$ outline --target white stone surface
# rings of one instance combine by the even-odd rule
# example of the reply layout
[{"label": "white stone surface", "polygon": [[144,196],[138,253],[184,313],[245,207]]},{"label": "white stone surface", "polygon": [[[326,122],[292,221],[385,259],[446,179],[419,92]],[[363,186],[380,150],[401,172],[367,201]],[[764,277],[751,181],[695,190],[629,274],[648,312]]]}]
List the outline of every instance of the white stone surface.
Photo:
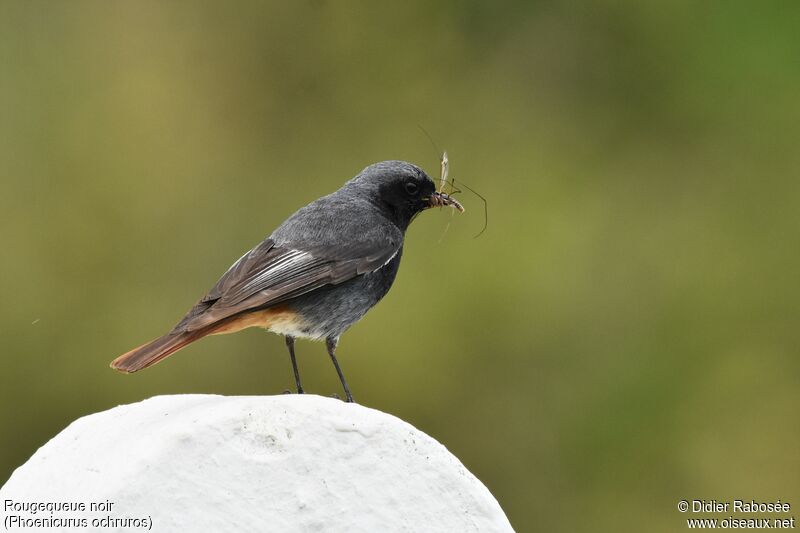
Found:
[{"label": "white stone surface", "polygon": [[[0,489],[3,522],[20,515],[24,520],[86,519],[86,527],[59,528],[57,521],[36,530],[145,531],[150,520],[154,532],[294,532],[317,531],[377,532],[396,531],[421,532],[513,531],[495,497],[438,442],[396,417],[361,406],[312,395],[237,397],[190,395],[155,397],[136,404],[126,405],[78,419],[39,450]],[[38,511],[14,510],[31,503],[75,502],[85,504],[86,511]],[[107,520],[142,519],[145,527],[121,527]],[[92,503],[113,501],[112,512],[89,508]]]}]

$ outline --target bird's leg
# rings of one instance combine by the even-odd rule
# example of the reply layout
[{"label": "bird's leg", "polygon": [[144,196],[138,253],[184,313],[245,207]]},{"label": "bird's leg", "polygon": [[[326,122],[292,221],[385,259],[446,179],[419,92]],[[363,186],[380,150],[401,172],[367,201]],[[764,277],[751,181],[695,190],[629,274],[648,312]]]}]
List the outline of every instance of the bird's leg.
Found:
[{"label": "bird's leg", "polygon": [[304,392],[301,383],[299,372],[294,349],[294,337],[287,335],[285,338],[286,344],[289,351],[294,373],[296,383],[297,393],[302,395]]},{"label": "bird's leg", "polygon": [[328,337],[326,340],[326,344],[327,350],[332,360],[344,389],[346,397],[346,402],[350,403],[354,402],[353,398],[345,378],[341,369],[335,356],[335,351],[338,344],[338,337]]}]

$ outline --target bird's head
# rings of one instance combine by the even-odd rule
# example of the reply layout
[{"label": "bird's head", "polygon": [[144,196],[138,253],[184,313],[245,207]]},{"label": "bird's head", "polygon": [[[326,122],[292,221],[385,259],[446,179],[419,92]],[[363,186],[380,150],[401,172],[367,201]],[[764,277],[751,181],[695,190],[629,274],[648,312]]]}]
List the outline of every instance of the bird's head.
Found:
[{"label": "bird's head", "polygon": [[449,206],[461,212],[465,211],[460,203],[450,196],[437,190],[434,182],[424,171],[415,165],[402,161],[384,161],[366,167],[361,173],[346,184],[344,188],[367,199],[389,215],[401,229],[405,229],[416,215],[428,208]]}]

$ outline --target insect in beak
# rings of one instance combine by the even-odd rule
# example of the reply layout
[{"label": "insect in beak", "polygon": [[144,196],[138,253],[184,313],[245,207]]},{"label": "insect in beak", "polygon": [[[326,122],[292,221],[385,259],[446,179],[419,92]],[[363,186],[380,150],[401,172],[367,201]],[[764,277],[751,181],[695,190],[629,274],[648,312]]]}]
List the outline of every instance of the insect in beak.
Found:
[{"label": "insect in beak", "polygon": [[445,150],[442,154],[440,162],[441,166],[440,173],[440,182],[438,191],[443,193],[444,186],[447,182],[449,171],[449,160],[448,155]]},{"label": "insect in beak", "polygon": [[442,153],[440,162],[441,164],[439,189],[432,194],[428,199],[428,207],[442,207],[447,206],[452,207],[462,213],[465,211],[464,207],[456,200],[451,196],[443,192],[444,186],[447,182],[449,167],[449,159],[446,151]]},{"label": "insect in beak", "polygon": [[445,193],[436,190],[428,199],[428,207],[443,207],[448,206],[453,208],[462,213],[465,211],[464,207],[455,199],[451,196]]}]

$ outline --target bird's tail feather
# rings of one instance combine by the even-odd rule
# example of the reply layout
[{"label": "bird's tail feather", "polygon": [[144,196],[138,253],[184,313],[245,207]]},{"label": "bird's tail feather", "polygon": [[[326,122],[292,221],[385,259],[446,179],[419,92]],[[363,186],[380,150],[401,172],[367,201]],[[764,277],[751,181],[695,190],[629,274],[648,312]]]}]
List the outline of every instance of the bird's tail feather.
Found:
[{"label": "bird's tail feather", "polygon": [[134,349],[118,357],[110,363],[111,368],[127,373],[132,373],[155,364],[191,343],[211,333],[214,327],[207,327],[194,331],[169,333],[152,341]]}]

